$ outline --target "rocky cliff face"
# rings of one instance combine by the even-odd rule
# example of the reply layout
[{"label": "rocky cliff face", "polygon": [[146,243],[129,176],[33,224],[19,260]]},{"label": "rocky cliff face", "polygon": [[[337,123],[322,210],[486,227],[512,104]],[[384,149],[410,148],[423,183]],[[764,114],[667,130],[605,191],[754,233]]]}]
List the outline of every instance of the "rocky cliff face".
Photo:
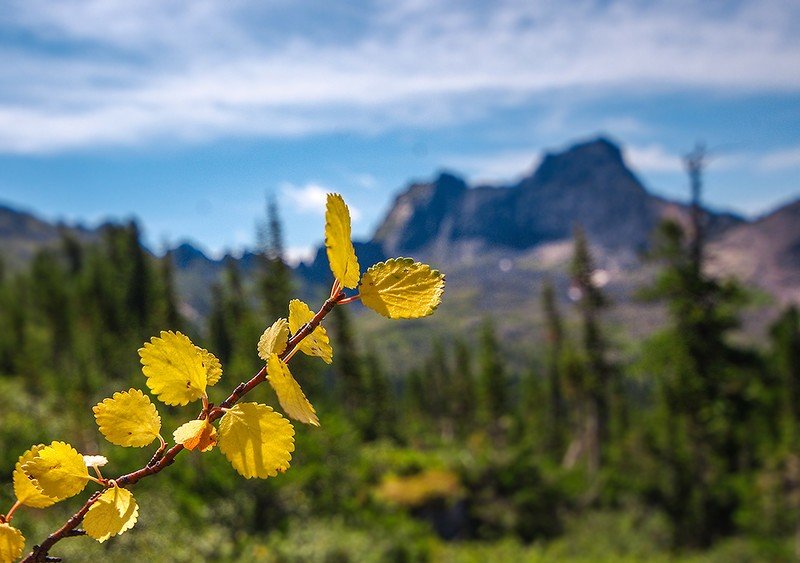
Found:
[{"label": "rocky cliff face", "polygon": [[[575,225],[580,223],[593,243],[609,250],[634,254],[646,248],[651,234],[658,222],[669,216],[681,221],[689,219],[686,207],[650,194],[624,162],[620,149],[607,139],[601,138],[576,145],[563,152],[547,154],[533,174],[510,186],[479,186],[469,189],[463,180],[446,172],[430,183],[415,183],[398,196],[386,217],[377,230],[373,239],[388,255],[411,254],[446,260],[460,259],[465,253],[500,248],[507,250],[527,250],[541,244],[570,238]],[[715,233],[743,221],[731,215],[708,213],[708,223]]]}]

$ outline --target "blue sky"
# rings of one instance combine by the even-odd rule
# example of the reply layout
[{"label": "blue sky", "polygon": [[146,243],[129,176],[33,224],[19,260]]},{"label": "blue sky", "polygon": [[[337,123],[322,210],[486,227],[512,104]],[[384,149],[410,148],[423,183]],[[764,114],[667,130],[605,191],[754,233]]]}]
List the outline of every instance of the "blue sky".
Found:
[{"label": "blue sky", "polygon": [[368,237],[398,191],[411,180],[431,178],[441,167],[459,172],[474,182],[512,180],[534,167],[542,153],[603,132],[624,145],[626,159],[653,192],[682,199],[687,191],[679,157],[701,139],[713,150],[706,191],[708,204],[754,216],[800,195],[800,2],[779,0],[626,2],[592,1],[537,2],[394,0],[344,2],[201,0],[195,2],[106,0],[86,1],[6,0],[0,20],[0,201],[44,216],[94,224],[106,218],[139,217],[152,247],[191,239],[213,254],[252,245],[267,191],[278,197],[292,256],[299,256],[321,239],[324,193],[339,190],[353,208],[355,235]]}]

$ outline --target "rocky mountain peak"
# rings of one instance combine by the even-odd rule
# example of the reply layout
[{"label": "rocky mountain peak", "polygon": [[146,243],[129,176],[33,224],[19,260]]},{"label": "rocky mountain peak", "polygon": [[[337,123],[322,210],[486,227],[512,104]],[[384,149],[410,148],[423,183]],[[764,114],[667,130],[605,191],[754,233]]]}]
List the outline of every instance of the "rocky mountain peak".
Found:
[{"label": "rocky mountain peak", "polygon": [[596,173],[599,168],[607,168],[627,171],[620,148],[610,140],[604,137],[598,138],[577,144],[562,152],[547,152],[530,180],[541,183],[545,183],[555,179],[563,180],[565,176],[580,179]]},{"label": "rocky mountain peak", "polygon": [[570,238],[574,224],[582,224],[593,243],[634,253],[646,246],[652,230],[665,214],[665,202],[649,193],[625,164],[620,147],[606,137],[599,137],[571,146],[565,150],[548,152],[534,172],[514,185],[468,187],[462,179],[449,173],[441,173],[433,182],[413,184],[397,197],[394,204],[376,233],[373,242],[381,245],[388,254],[406,253],[458,259],[458,248],[499,248],[509,250],[526,250],[539,244]]}]

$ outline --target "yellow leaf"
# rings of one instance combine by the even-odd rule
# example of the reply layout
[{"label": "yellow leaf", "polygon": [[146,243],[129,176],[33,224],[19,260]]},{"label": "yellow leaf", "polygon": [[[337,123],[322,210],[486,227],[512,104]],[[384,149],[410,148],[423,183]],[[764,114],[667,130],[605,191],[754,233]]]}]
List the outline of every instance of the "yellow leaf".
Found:
[{"label": "yellow leaf", "polygon": [[319,421],[314,408],[307,399],[300,386],[291,373],[287,364],[280,359],[277,354],[272,354],[269,358],[267,370],[269,382],[275,391],[281,406],[289,417],[304,423],[319,426]]},{"label": "yellow leaf", "polygon": [[39,450],[34,458],[22,465],[23,471],[32,478],[35,486],[43,493],[58,500],[62,500],[80,493],[85,487],[89,478],[88,471],[82,456],[71,445],[55,441]]},{"label": "yellow leaf", "polygon": [[57,499],[48,496],[42,493],[33,483],[30,478],[22,469],[23,465],[32,460],[37,456],[39,451],[45,447],[42,443],[32,447],[20,456],[13,473],[13,484],[15,495],[18,501],[24,505],[34,508],[46,508],[57,502]]},{"label": "yellow leaf", "polygon": [[134,526],[138,518],[138,505],[136,501],[128,490],[115,485],[102,493],[89,509],[83,521],[83,527],[89,536],[101,543],[116,535],[120,535]]},{"label": "yellow leaf", "polygon": [[221,418],[219,428],[219,446],[221,451],[240,474],[248,479],[253,477],[266,478],[288,470],[291,454],[294,449],[294,430],[290,422],[268,406],[255,403],[242,403],[234,406]]},{"label": "yellow leaf", "polygon": [[110,443],[126,447],[143,447],[151,443],[158,437],[161,426],[161,420],[155,406],[143,392],[133,388],[124,392],[118,392],[94,406],[93,411],[100,431]]},{"label": "yellow leaf", "polygon": [[196,346],[196,348],[201,357],[202,363],[206,371],[206,386],[214,386],[220,379],[222,375],[222,366],[220,360],[207,350]]},{"label": "yellow leaf", "polygon": [[282,354],[286,348],[287,342],[289,335],[289,326],[286,319],[282,318],[276,321],[271,326],[266,329],[260,338],[258,345],[258,356],[266,362],[271,354]]},{"label": "yellow leaf", "polygon": [[[315,328],[298,346],[299,350],[307,355],[320,357],[328,364],[332,363],[333,353],[328,335],[324,328],[320,325]],[[300,300],[295,299],[290,301],[289,306],[289,316],[288,321],[290,330],[292,335],[296,334],[300,328],[313,318],[314,314],[310,309],[307,304]]]},{"label": "yellow leaf", "polygon": [[206,369],[203,364],[203,357],[191,340],[180,332],[162,331],[159,337],[154,337],[139,350],[144,373],[147,378],[147,385],[156,396],[167,405],[184,405],[205,396],[207,381]]},{"label": "yellow leaf", "polygon": [[428,265],[415,262],[409,258],[395,258],[376,264],[368,269],[364,275],[359,288],[362,304],[389,318],[418,318],[432,314],[441,302],[446,277],[437,270],[432,270]]},{"label": "yellow leaf", "polygon": [[353,289],[357,286],[360,276],[360,269],[351,239],[351,224],[349,211],[341,195],[337,194],[328,194],[326,208],[325,243],[331,270],[335,278],[345,287]]},{"label": "yellow leaf", "polygon": [[205,420],[193,420],[186,423],[181,426],[173,432],[173,437],[176,443],[182,444],[186,449],[191,450],[199,449],[202,452],[210,451],[217,443],[217,430],[211,423]]},{"label": "yellow leaf", "polygon": [[19,530],[3,522],[0,526],[0,563],[10,563],[20,557],[23,551],[25,543],[25,538]]}]

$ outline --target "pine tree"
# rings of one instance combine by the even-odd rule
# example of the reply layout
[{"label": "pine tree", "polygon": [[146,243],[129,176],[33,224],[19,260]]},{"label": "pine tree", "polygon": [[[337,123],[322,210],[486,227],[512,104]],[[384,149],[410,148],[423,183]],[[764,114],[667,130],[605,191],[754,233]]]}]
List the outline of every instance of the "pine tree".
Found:
[{"label": "pine tree", "polygon": [[429,416],[437,422],[440,434],[445,439],[451,439],[454,434],[454,405],[451,395],[454,377],[448,359],[445,346],[441,339],[435,339],[432,350],[425,363],[425,371],[427,375],[427,385]]},{"label": "pine tree", "polygon": [[252,352],[252,343],[258,341],[260,335],[264,328],[265,323],[259,322],[251,306],[253,300],[247,291],[239,264],[232,256],[227,256],[225,260],[225,267],[223,275],[225,289],[223,296],[224,309],[222,315],[227,326],[227,331],[231,338],[231,356],[229,364],[231,372],[249,373],[260,368],[260,361]]},{"label": "pine tree", "polygon": [[137,329],[143,334],[149,334],[152,322],[152,311],[155,293],[153,286],[153,280],[148,255],[142,246],[139,227],[135,221],[131,221],[126,228],[126,261],[130,266],[128,277],[125,286],[127,291],[126,296],[126,310],[129,316],[134,322]]},{"label": "pine tree", "polygon": [[259,244],[261,248],[260,262],[262,267],[259,282],[260,295],[263,301],[267,319],[274,319],[285,316],[286,304],[291,297],[292,288],[291,271],[285,262],[283,235],[283,231],[277,203],[274,197],[268,197],[267,204],[267,216],[265,222],[259,226],[258,233]]},{"label": "pine tree", "polygon": [[555,289],[551,280],[547,279],[542,289],[541,302],[545,320],[545,337],[547,344],[546,373],[549,406],[548,411],[549,450],[556,456],[561,456],[563,448],[563,439],[565,426],[564,403],[561,372],[561,359],[564,340],[564,333],[563,324],[556,300]]},{"label": "pine tree", "polygon": [[397,424],[397,411],[392,386],[379,359],[373,352],[369,352],[364,359],[365,391],[365,402],[363,406],[367,411],[366,424],[364,430],[364,438],[368,440],[395,437]]},{"label": "pine tree", "polygon": [[612,386],[612,368],[607,359],[607,344],[600,325],[600,315],[603,308],[607,306],[607,300],[593,279],[595,270],[586,237],[582,228],[576,227],[574,233],[574,252],[571,266],[572,286],[577,296],[576,303],[581,320],[583,352],[585,358],[586,370],[583,391],[587,399],[584,423],[584,435],[589,471],[595,474],[603,462],[605,442],[608,440],[610,391]]},{"label": "pine tree", "polygon": [[219,283],[215,283],[211,289],[211,309],[208,318],[208,327],[209,337],[213,348],[223,365],[228,364],[233,354],[234,338],[228,323],[228,313],[226,307],[227,300],[223,285]]},{"label": "pine tree", "polygon": [[34,258],[31,268],[30,281],[34,303],[43,316],[45,321],[52,345],[52,359],[56,363],[63,359],[65,354],[71,347],[73,339],[73,331],[74,325],[72,301],[70,296],[67,275],[56,254],[50,250],[41,250]]},{"label": "pine tree", "polygon": [[793,305],[786,308],[770,329],[771,344],[771,356],[773,368],[777,377],[777,384],[780,416],[782,441],[794,449],[800,437],[800,384],[800,310]]},{"label": "pine tree", "polygon": [[745,469],[753,439],[744,429],[752,415],[750,387],[758,365],[753,354],[729,343],[729,332],[738,326],[738,312],[744,296],[736,283],[719,281],[705,274],[700,201],[700,183],[698,162],[687,162],[692,181],[694,238],[687,239],[681,226],[671,220],[661,224],[650,256],[661,263],[662,269],[654,284],[645,292],[648,297],[665,301],[669,315],[669,325],[651,338],[644,348],[649,367],[658,377],[659,417],[652,426],[654,446],[669,477],[659,485],[665,508],[673,527],[673,540],[676,545],[706,546],[716,538],[733,530],[737,498],[731,494],[730,476]]},{"label": "pine tree", "polygon": [[507,377],[505,364],[499,342],[496,335],[493,323],[487,319],[483,324],[480,331],[479,354],[478,360],[479,368],[478,376],[480,384],[483,416],[486,422],[494,425],[503,417],[509,414],[510,396],[509,382]]},{"label": "pine tree", "polygon": [[453,375],[449,395],[452,406],[452,411],[456,426],[456,432],[462,436],[466,436],[475,426],[475,413],[477,409],[477,400],[476,381],[473,364],[473,354],[468,342],[460,339],[455,342],[454,349],[455,358]]},{"label": "pine tree", "polygon": [[60,233],[61,237],[62,250],[66,259],[68,272],[73,276],[78,274],[83,269],[83,248],[75,236],[68,229],[62,229]]},{"label": "pine tree", "polygon": [[161,270],[161,283],[163,290],[164,316],[164,321],[171,330],[181,330],[183,323],[178,307],[178,299],[175,284],[173,254],[169,249],[160,260]]},{"label": "pine tree", "polygon": [[359,413],[359,426],[364,423],[364,415],[363,411],[366,400],[364,365],[357,346],[349,312],[344,307],[335,307],[331,314],[333,318],[332,329],[333,344],[336,351],[336,361],[334,365],[335,388],[341,404],[351,413]]}]

